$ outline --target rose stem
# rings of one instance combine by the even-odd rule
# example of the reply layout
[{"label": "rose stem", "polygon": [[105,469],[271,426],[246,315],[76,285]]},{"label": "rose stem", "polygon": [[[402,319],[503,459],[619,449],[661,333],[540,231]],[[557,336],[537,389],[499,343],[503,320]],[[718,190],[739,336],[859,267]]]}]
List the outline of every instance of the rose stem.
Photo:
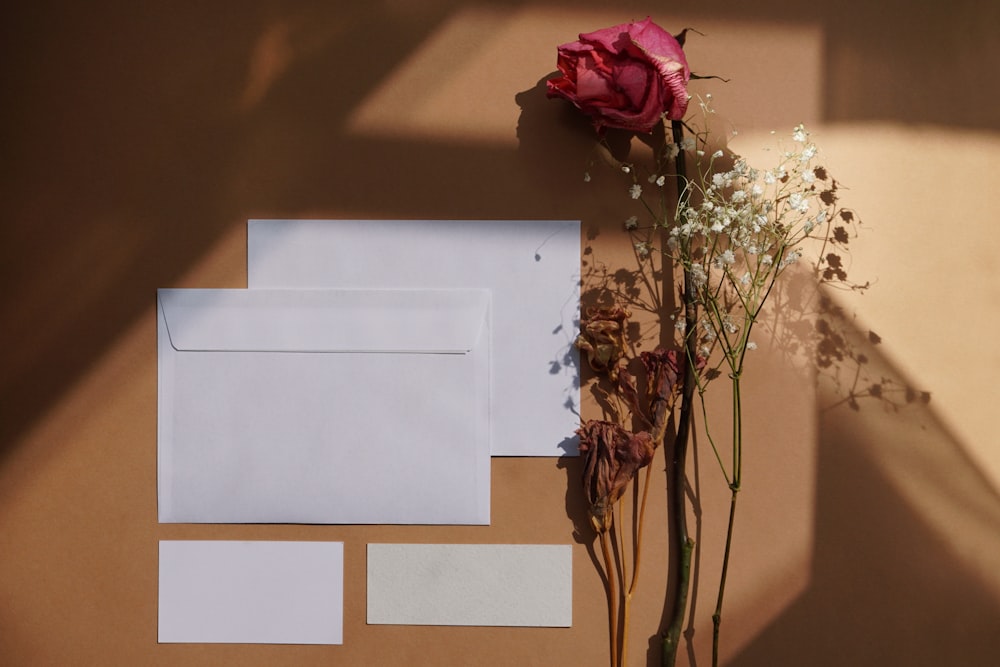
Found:
[{"label": "rose stem", "polygon": [[[685,473],[687,453],[696,382],[695,374],[697,354],[695,333],[697,325],[697,309],[695,288],[690,271],[684,270],[683,298],[685,311],[685,340],[686,354],[681,399],[681,409],[677,427],[669,485],[674,501],[674,508],[670,530],[677,544],[679,561],[674,576],[674,605],[669,626],[663,634],[662,645],[662,664],[666,667],[671,667],[675,664],[681,629],[686,608],[690,579],[690,565],[694,542],[688,534],[686,518]],[[679,150],[676,157],[678,202],[686,187],[686,170],[685,151]],[[675,119],[672,123],[673,140],[679,147],[683,139],[683,124]]]}]

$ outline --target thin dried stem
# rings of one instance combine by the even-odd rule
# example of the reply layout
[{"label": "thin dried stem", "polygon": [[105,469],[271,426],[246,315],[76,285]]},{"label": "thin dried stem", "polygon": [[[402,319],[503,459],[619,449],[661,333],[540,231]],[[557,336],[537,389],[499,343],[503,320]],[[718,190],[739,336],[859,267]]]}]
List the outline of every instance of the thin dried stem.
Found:
[{"label": "thin dried stem", "polygon": [[609,615],[610,651],[611,667],[619,667],[618,654],[618,598],[616,570],[613,565],[613,561],[607,530],[600,532],[600,539],[606,575]]}]

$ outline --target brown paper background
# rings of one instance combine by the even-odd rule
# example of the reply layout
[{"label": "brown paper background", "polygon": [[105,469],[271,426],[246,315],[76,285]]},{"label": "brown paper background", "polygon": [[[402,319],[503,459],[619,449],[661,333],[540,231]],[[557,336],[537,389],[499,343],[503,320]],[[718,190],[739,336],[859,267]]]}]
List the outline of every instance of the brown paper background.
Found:
[{"label": "brown paper background", "polygon": [[[629,261],[617,191],[580,179],[588,147],[571,116],[535,86],[554,69],[556,45],[587,31],[650,14],[668,29],[697,28],[686,49],[695,72],[730,78],[696,85],[740,132],[733,146],[749,154],[798,122],[808,123],[866,230],[855,245],[851,275],[874,285],[864,296],[837,294],[853,351],[868,357],[859,389],[885,380],[932,393],[929,405],[860,398],[855,410],[842,402],[854,368],[842,364],[839,389],[826,371],[787,359],[781,346],[763,345],[748,371],[745,389],[747,459],[723,638],[726,665],[988,665],[1000,650],[1000,457],[993,426],[1000,281],[992,245],[1000,148],[998,8],[988,1],[799,3],[786,1],[685,3],[378,1],[361,3],[250,1],[235,3],[15,2],[0,23],[0,69],[3,81],[0,270],[0,663],[7,665],[603,665],[607,662],[605,601],[586,533],[573,537],[582,516],[578,460],[496,459],[493,465],[493,521],[490,527],[231,526],[159,525],[156,520],[154,295],[156,287],[244,287],[246,219],[268,217],[581,219],[591,259],[612,266]],[[346,542],[344,646],[157,645],[157,541],[164,539],[296,539]],[[574,621],[571,629],[365,626],[364,544],[383,541],[423,542],[574,543]],[[704,666],[727,494],[701,435],[692,470],[702,490],[701,551],[691,650]],[[644,665],[661,616],[667,564],[662,458],[655,469],[641,582],[633,617],[630,665]],[[725,414],[726,396],[711,402]],[[598,416],[588,399],[583,416]]]}]

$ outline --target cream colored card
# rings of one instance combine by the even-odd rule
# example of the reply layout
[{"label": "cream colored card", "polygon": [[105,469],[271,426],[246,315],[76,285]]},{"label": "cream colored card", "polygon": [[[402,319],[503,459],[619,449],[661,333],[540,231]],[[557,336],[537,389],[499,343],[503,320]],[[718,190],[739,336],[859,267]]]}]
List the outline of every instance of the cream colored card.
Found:
[{"label": "cream colored card", "polygon": [[369,624],[423,625],[571,627],[572,621],[572,551],[570,545],[368,544],[367,620]]}]

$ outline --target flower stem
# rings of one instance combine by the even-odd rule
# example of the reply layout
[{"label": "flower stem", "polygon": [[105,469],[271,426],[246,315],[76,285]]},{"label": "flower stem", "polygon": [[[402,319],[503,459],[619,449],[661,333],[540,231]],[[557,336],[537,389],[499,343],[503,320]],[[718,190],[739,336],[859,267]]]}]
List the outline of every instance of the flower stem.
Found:
[{"label": "flower stem", "polygon": [[609,545],[608,530],[600,532],[600,539],[606,574],[609,616],[610,651],[611,667],[618,667],[618,594],[616,582],[617,576],[612,560],[611,551]]},{"label": "flower stem", "polygon": [[629,596],[633,593],[637,586],[640,562],[641,548],[643,533],[644,518],[649,485],[653,466],[651,462],[646,468],[642,494],[639,508],[632,577],[628,590]]},{"label": "flower stem", "polygon": [[712,667],[718,667],[719,661],[719,643],[723,604],[734,532],[734,522],[738,495],[741,483],[742,443],[741,403],[740,383],[741,368],[737,368],[731,376],[733,401],[733,476],[730,485],[731,497],[727,532],[716,607],[712,617],[713,622]]},{"label": "flower stem", "polygon": [[[691,559],[695,541],[688,537],[682,547],[677,578],[679,588],[675,592],[675,604],[674,615],[671,625],[663,636],[662,647],[663,658],[661,663],[666,667],[671,667],[675,665],[677,652],[679,648],[680,635],[683,618],[683,611],[686,605],[689,588],[691,569]],[[679,606],[682,613],[676,613]]]},{"label": "flower stem", "polygon": [[628,646],[630,622],[630,606],[633,595],[637,587],[641,558],[641,549],[643,533],[644,518],[652,468],[652,462],[646,466],[641,499],[639,504],[633,555],[633,568],[631,580],[625,592],[623,603],[623,615],[621,662],[623,666],[627,665]]},{"label": "flower stem", "polygon": [[624,598],[623,603],[623,625],[621,649],[620,664],[623,667],[627,665],[628,644],[629,634],[630,610],[631,593],[627,593]]},{"label": "flower stem", "polygon": [[716,607],[712,617],[713,623],[712,666],[717,667],[719,663],[719,647],[720,629],[722,617],[722,609],[730,556],[737,497],[739,490],[735,485],[732,490],[726,543],[720,579],[719,592]]},{"label": "flower stem", "polygon": [[[662,664],[666,667],[671,667],[675,664],[683,621],[686,611],[691,572],[690,565],[694,542],[687,532],[685,473],[696,384],[697,341],[695,335],[697,328],[697,293],[690,271],[685,269],[683,291],[685,326],[685,353],[684,373],[681,394],[681,407],[674,446],[674,455],[670,471],[670,491],[673,495],[673,512],[670,530],[677,547],[678,561],[674,581],[674,602],[669,625],[662,635]],[[682,149],[676,156],[678,197],[687,188],[685,154]],[[679,146],[683,139],[683,124],[679,121],[672,121],[673,141]]]}]

